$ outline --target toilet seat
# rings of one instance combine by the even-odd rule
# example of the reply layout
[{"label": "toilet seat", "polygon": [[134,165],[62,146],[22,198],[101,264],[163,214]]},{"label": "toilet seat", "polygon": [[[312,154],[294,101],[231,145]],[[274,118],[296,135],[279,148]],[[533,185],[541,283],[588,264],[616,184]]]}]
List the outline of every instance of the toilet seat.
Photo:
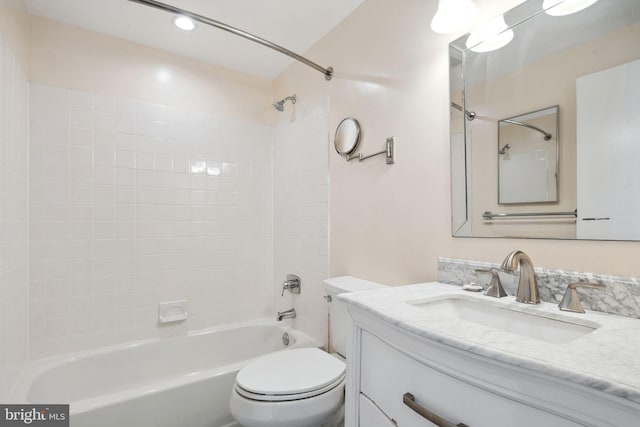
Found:
[{"label": "toilet seat", "polygon": [[238,394],[246,398],[258,401],[269,402],[292,401],[315,397],[325,393],[341,385],[345,379],[344,375],[333,383],[325,387],[313,391],[302,393],[283,395],[261,394],[249,392],[237,384],[236,385],[235,389]]},{"label": "toilet seat", "polygon": [[237,376],[235,389],[238,394],[249,399],[259,401],[291,401],[305,399],[323,394],[343,384],[345,376],[345,363],[317,348],[302,348],[273,353],[260,357],[241,369]]}]

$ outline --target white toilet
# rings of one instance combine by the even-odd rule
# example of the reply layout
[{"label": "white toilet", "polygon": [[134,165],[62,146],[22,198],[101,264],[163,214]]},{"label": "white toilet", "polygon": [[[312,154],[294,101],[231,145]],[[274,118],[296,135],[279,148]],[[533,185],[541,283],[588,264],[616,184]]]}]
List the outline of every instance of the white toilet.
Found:
[{"label": "white toilet", "polygon": [[342,420],[345,377],[345,365],[344,360],[349,322],[349,316],[345,307],[334,296],[340,293],[375,289],[385,287],[379,284],[347,276],[325,279],[324,286],[330,298],[330,308],[332,340],[336,354],[331,355],[317,348],[306,348],[287,350],[269,354],[256,359],[239,371],[230,400],[230,408],[233,416],[243,427],[333,427]]}]

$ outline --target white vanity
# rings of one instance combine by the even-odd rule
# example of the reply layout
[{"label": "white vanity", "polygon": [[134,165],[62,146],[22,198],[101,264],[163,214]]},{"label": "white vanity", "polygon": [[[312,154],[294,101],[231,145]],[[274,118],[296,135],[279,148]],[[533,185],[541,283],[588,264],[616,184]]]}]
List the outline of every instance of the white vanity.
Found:
[{"label": "white vanity", "polygon": [[592,312],[583,314],[560,312],[556,304],[544,303],[531,305],[515,302],[513,296],[499,299],[464,291],[460,287],[433,282],[343,295],[338,298],[346,303],[355,324],[349,346],[346,427],[400,427],[445,426],[491,427],[640,426],[640,320]]}]

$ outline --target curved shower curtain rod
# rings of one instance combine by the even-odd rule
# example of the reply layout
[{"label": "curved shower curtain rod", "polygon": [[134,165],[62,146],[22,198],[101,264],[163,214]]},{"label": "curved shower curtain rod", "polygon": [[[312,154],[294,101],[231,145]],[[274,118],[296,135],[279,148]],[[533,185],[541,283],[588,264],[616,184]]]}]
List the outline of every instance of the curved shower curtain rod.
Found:
[{"label": "curved shower curtain rod", "polygon": [[[473,111],[469,111],[465,109],[464,111],[466,116],[467,120],[472,121],[476,118],[476,113]],[[452,107],[462,112],[463,111],[463,107],[458,104],[451,102],[451,107]]]},{"label": "curved shower curtain rod", "polygon": [[504,119],[500,121],[502,122],[506,122],[507,123],[525,127],[535,130],[543,134],[545,139],[543,140],[548,141],[552,138],[551,134],[535,126],[525,123],[510,119]]},{"label": "curved shower curtain rod", "polygon": [[153,0],[128,0],[130,1],[169,12],[189,17],[194,20],[223,30],[247,39],[272,49],[288,56],[324,74],[326,80],[331,80],[333,76],[333,68],[329,67],[325,68],[283,47],[264,39],[249,33],[223,23],[198,14],[193,13],[183,9]]},{"label": "curved shower curtain rod", "polygon": [[[504,119],[499,121],[529,128],[538,131],[544,135],[544,140],[548,141],[552,138],[551,134],[535,126],[525,123],[510,119]],[[476,112],[472,111],[464,110],[467,120],[473,121],[477,116]],[[457,103],[451,102],[451,106],[456,109],[462,112],[464,108]]]}]

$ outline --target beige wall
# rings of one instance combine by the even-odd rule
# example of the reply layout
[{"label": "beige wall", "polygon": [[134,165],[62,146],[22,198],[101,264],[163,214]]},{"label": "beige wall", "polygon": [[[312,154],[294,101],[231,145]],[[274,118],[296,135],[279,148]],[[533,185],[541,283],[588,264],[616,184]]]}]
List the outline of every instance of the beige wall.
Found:
[{"label": "beige wall", "polygon": [[22,0],[2,0],[0,3],[0,28],[4,42],[9,45],[17,61],[26,73],[28,69],[29,30],[29,17],[23,4]]},{"label": "beige wall", "polygon": [[[388,167],[380,157],[361,163],[347,163],[330,150],[330,275],[349,274],[394,285],[437,278],[437,256],[447,256],[498,262],[512,249],[521,249],[529,253],[537,266],[637,276],[637,260],[640,255],[640,242],[613,242],[452,238],[450,220],[448,69],[448,45],[457,35],[441,36],[430,31],[429,22],[436,9],[437,1],[406,0],[398,3],[385,0],[369,0],[305,54],[312,59],[335,68],[336,76],[328,83],[316,72],[296,63],[278,77],[275,83],[276,97],[295,92],[302,98],[330,97],[330,130],[334,129],[341,118],[351,115],[359,119],[365,132],[361,150],[366,154],[382,149],[386,136],[397,136],[397,162]],[[518,4],[519,0],[477,0],[483,19],[488,19]]]},{"label": "beige wall", "polygon": [[27,75],[28,17],[20,0],[7,0],[0,2],[0,172],[0,401],[6,401],[7,395],[28,357],[28,235],[29,231],[28,218],[28,88]]},{"label": "beige wall", "polygon": [[273,115],[271,106],[272,82],[266,79],[231,71],[123,40],[103,35],[43,18],[31,16],[30,77],[32,82],[113,96],[133,98],[144,101],[202,113],[265,123],[269,123]]}]

